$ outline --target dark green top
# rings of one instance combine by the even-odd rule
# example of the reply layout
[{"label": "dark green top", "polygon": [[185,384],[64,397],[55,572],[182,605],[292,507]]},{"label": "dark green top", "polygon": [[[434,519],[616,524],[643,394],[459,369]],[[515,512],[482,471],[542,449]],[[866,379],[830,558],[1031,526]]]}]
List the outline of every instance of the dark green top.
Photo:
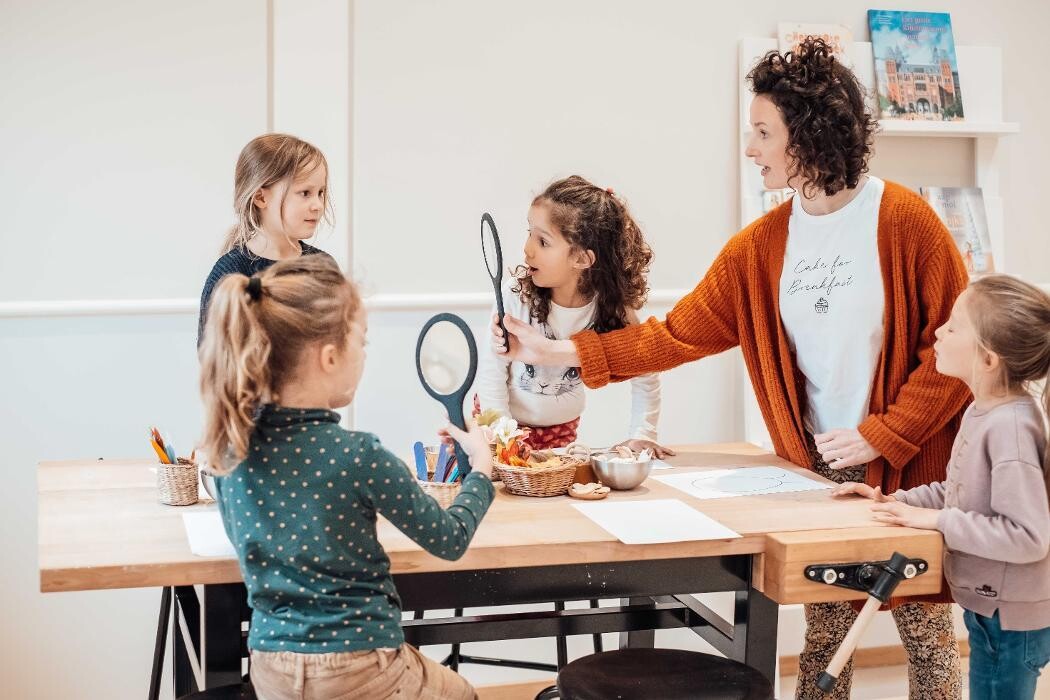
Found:
[{"label": "dark green top", "polygon": [[254,650],[314,653],[397,647],[403,643],[400,601],[389,572],[389,559],[377,540],[376,517],[378,512],[430,553],[451,561],[463,555],[495,493],[488,477],[472,471],[463,481],[459,495],[446,511],[421,489],[405,464],[385,449],[374,435],[340,428],[338,413],[322,409],[292,409],[269,405],[262,409],[250,442],[249,457],[226,476],[216,479],[218,503],[225,527],[236,551],[253,611],[248,646]]}]

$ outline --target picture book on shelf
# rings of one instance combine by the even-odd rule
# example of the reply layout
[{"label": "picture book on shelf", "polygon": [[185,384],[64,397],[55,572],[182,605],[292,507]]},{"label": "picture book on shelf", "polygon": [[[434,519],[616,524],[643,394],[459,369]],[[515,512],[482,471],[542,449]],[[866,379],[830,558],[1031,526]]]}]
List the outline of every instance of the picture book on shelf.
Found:
[{"label": "picture book on shelf", "polygon": [[868,14],[880,111],[882,119],[908,119],[957,121],[965,118],[951,21],[948,13],[869,10]]},{"label": "picture book on shelf", "polygon": [[808,37],[822,38],[832,49],[834,56],[839,62],[852,69],[853,63],[851,56],[853,38],[851,30],[844,25],[833,24],[779,22],[778,27],[778,49],[782,54],[789,51],[794,51],[797,46]]},{"label": "picture book on shelf", "polygon": [[995,271],[983,194],[981,188],[939,187],[920,187],[920,193],[943,221],[959,247],[968,272],[970,276]]}]

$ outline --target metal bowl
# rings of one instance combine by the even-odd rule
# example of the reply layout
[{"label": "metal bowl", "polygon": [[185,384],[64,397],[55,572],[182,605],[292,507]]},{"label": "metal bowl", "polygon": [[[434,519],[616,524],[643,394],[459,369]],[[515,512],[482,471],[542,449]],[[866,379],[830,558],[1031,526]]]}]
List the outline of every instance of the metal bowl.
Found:
[{"label": "metal bowl", "polygon": [[627,490],[635,488],[645,481],[652,468],[652,459],[631,461],[627,462],[613,460],[620,459],[618,454],[613,453],[592,455],[591,460],[592,466],[601,483],[617,490]]}]

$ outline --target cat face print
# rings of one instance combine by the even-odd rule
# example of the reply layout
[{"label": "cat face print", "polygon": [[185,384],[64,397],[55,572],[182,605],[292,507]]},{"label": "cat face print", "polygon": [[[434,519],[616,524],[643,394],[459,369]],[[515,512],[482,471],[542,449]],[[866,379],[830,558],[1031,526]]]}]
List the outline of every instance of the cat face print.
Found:
[{"label": "cat face print", "polygon": [[555,367],[524,364],[519,366],[520,370],[517,379],[518,387],[526,392],[538,395],[551,396],[561,396],[575,391],[582,383],[578,367]]}]

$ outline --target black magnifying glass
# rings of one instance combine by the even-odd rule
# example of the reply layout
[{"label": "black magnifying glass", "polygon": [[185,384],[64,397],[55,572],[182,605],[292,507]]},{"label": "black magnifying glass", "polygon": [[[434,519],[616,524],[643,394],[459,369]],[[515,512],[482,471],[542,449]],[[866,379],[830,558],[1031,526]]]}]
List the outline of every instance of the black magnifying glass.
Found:
[{"label": "black magnifying glass", "polygon": [[492,282],[496,299],[497,317],[498,326],[503,333],[504,348],[509,349],[509,340],[504,322],[505,311],[502,296],[503,262],[502,251],[499,236],[492,216],[488,212],[482,214],[481,223],[481,237],[483,254],[488,273]]},{"label": "black magnifying glass", "polygon": [[[477,350],[473,335],[467,323],[459,316],[449,313],[440,313],[428,320],[421,330],[416,347],[416,366],[420,381],[427,393],[445,407],[451,423],[461,429],[467,430],[463,407],[469,389],[474,381],[477,368]],[[459,474],[464,477],[472,470],[467,456],[457,440],[454,447]]]}]

